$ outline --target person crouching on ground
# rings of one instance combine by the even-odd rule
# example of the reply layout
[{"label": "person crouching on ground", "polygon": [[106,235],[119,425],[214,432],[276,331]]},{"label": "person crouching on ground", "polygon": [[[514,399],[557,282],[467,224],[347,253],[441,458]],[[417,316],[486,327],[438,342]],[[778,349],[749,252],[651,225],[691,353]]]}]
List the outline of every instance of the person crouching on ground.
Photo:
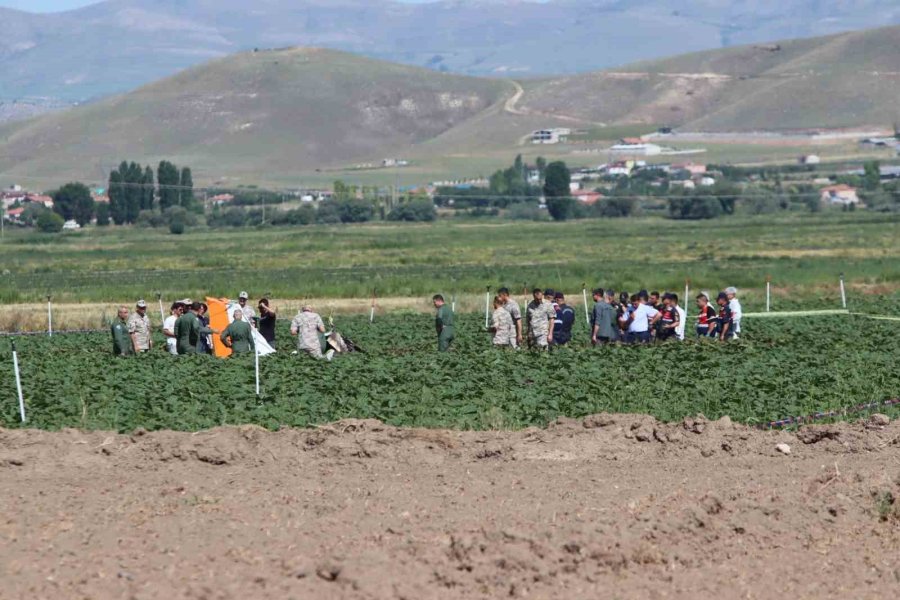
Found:
[{"label": "person crouching on ground", "polygon": [[432,297],[433,305],[436,309],[435,324],[438,340],[438,348],[439,352],[448,352],[455,337],[454,322],[454,315],[450,306],[446,304],[443,295],[437,294]]},{"label": "person crouching on ground", "polygon": [[494,297],[493,306],[492,321],[489,330],[493,335],[492,341],[493,347],[499,347],[517,349],[517,332],[515,324],[510,312],[506,307],[506,303],[501,295]]},{"label": "person crouching on ground", "polygon": [[297,351],[306,353],[318,359],[323,358],[322,349],[322,344],[319,335],[325,333],[325,327],[320,315],[314,312],[311,306],[302,306],[302,310],[296,315],[292,321],[290,331],[292,335],[297,336]]},{"label": "person crouching on ground", "polygon": [[231,349],[233,355],[248,353],[256,349],[251,326],[243,318],[243,311],[239,308],[233,311],[233,322],[220,334],[220,339],[225,346]]}]

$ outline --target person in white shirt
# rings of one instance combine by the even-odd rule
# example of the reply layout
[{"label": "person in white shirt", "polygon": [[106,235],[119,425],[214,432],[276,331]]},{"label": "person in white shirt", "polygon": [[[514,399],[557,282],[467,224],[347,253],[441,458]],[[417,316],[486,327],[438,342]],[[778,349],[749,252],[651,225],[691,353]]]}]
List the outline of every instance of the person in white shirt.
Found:
[{"label": "person in white shirt", "polygon": [[630,299],[634,306],[634,310],[631,314],[628,327],[628,339],[630,343],[649,343],[651,339],[651,329],[661,317],[661,313],[654,308],[646,304],[646,300],[643,296],[637,295],[633,295]]},{"label": "person in white shirt", "polygon": [[679,323],[675,330],[676,338],[681,341],[685,340],[686,317],[686,310],[680,306],[678,302],[678,295],[673,293],[672,296],[674,300],[674,307],[679,316]]},{"label": "person in white shirt", "polygon": [[249,296],[246,291],[240,291],[238,302],[243,315],[243,319],[253,327],[255,328],[257,324],[256,321],[256,314],[253,308],[248,302]]},{"label": "person in white shirt", "polygon": [[733,329],[733,339],[737,339],[741,331],[741,322],[742,310],[740,302],[736,296],[738,290],[734,287],[729,287],[724,290],[727,296],[729,303],[729,307],[732,313]]},{"label": "person in white shirt", "polygon": [[163,332],[166,338],[166,347],[168,352],[173,355],[177,355],[177,344],[174,331],[175,327],[175,323],[179,317],[183,314],[184,305],[179,301],[172,304],[170,311],[170,316],[165,319],[163,326]]}]

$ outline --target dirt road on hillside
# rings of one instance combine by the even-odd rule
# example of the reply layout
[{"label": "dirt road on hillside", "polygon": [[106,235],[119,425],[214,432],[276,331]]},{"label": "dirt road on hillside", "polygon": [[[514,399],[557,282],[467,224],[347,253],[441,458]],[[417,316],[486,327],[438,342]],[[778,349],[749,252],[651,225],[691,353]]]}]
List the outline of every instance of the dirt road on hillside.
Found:
[{"label": "dirt road on hillside", "polygon": [[[0,598],[42,598],[142,599],[345,598],[350,599],[587,598],[889,598],[900,588],[900,424],[879,420],[804,428],[800,433],[762,432],[700,418],[666,426],[643,416],[600,415],[518,432],[467,432],[395,429],[374,421],[346,421],[312,430],[268,432],[256,427],[222,428],[193,434],[166,432],[130,434],[0,430]],[[775,449],[780,442],[790,445],[790,455]]]}]

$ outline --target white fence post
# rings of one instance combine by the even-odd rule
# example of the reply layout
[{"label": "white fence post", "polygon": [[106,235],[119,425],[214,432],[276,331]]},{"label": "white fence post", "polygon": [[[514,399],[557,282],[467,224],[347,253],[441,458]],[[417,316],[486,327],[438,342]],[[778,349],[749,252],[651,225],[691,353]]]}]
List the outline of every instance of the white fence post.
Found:
[{"label": "white fence post", "polygon": [[586,288],[586,283],[583,283],[583,300],[585,312],[586,321],[589,326],[590,324],[590,314],[589,314],[587,297]]},{"label": "white fence post", "polygon": [[489,317],[490,317],[489,311],[490,307],[490,286],[487,286],[486,290],[485,305],[485,326],[486,330],[490,325]]},{"label": "white fence post", "polygon": [[47,297],[48,307],[48,337],[52,337],[53,330],[52,325],[52,312],[51,297],[48,293]]},{"label": "white fence post", "polygon": [[161,300],[161,292],[157,291],[156,293],[157,295],[161,320],[161,324],[165,323],[165,318],[162,301]]},{"label": "white fence post", "polygon": [[845,310],[847,307],[847,302],[845,289],[844,276],[843,272],[840,275],[840,289],[842,304],[842,306]]},{"label": "white fence post", "polygon": [[377,288],[373,288],[373,292],[371,305],[370,312],[370,324],[374,323],[374,319],[376,307],[376,296]]},{"label": "white fence post", "polygon": [[259,361],[259,352],[257,344],[254,341],[255,367],[255,386],[256,396],[259,397],[260,395],[260,384]]},{"label": "white fence post", "polygon": [[24,402],[21,383],[20,373],[15,342],[13,340],[12,345],[12,350],[13,362],[16,385],[21,422],[24,423],[26,419]]},{"label": "white fence post", "polygon": [[766,281],[766,312],[770,312],[771,304],[771,276],[767,276]]}]

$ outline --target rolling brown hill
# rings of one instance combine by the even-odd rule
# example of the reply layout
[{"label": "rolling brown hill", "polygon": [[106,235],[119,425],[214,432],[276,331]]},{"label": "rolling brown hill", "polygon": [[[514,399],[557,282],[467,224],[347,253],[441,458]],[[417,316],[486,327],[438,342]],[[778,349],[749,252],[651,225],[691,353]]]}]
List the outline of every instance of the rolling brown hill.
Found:
[{"label": "rolling brown hill", "polygon": [[[396,156],[412,159],[415,165],[403,172],[407,181],[422,182],[430,178],[483,175],[511,159],[531,130],[549,126],[594,127],[601,125],[670,125],[685,130],[732,131],[854,127],[889,127],[900,120],[900,26],[690,54],[577,76],[517,82],[446,74],[427,69],[379,61],[337,51],[302,48],[242,53],[204,64],[122,96],[29,121],[0,127],[0,184],[37,182],[46,186],[72,179],[102,182],[122,158],[152,164],[163,158],[192,166],[200,181],[220,184],[331,181],[331,171]],[[351,178],[384,181],[384,174],[352,172]]]},{"label": "rolling brown hill", "polygon": [[805,39],[784,41],[688,54],[662,60],[638,63],[617,69],[533,83],[527,90],[519,108],[534,113],[564,115],[588,122],[608,124],[638,123],[665,124],[691,129],[716,130],[773,130],[870,125],[888,126],[900,118],[900,26]]}]

